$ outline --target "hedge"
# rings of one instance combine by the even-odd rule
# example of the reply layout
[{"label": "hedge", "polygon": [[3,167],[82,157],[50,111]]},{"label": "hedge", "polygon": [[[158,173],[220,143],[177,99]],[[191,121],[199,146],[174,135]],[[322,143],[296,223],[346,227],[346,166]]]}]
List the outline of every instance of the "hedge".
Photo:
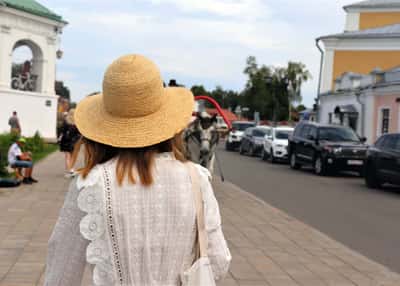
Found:
[{"label": "hedge", "polygon": [[[34,161],[42,158],[49,153],[53,152],[57,149],[57,145],[50,145],[45,143],[43,139],[38,132],[32,137],[27,137],[25,146],[23,151],[28,151],[32,152]],[[3,134],[0,134],[0,176],[7,176],[8,174],[7,170],[8,160],[8,150],[11,145],[17,140],[18,136],[14,134],[7,133]]]}]

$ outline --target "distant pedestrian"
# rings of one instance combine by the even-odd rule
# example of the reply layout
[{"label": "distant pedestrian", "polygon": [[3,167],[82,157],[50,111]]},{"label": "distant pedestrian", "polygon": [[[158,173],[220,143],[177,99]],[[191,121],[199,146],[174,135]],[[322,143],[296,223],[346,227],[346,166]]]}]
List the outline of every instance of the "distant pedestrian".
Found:
[{"label": "distant pedestrian", "polygon": [[108,67],[103,80],[103,93],[86,98],[78,104],[75,116],[76,124],[82,135],[85,159],[78,178],[72,182],[58,220],[49,241],[45,286],[80,286],[86,263],[92,264],[93,285],[156,286],[172,286],[191,285],[208,286],[215,285],[213,279],[220,280],[227,272],[232,258],[222,231],[219,207],[213,191],[208,170],[185,159],[182,144],[182,131],[187,127],[194,108],[194,98],[190,90],[180,87],[164,88],[159,70],[150,60],[138,55],[129,55],[120,58]]},{"label": "distant pedestrian", "polygon": [[21,128],[18,116],[16,111],[13,111],[12,116],[9,118],[8,123],[10,127],[10,133],[12,134],[19,135],[17,136],[21,135]]},{"label": "distant pedestrian", "polygon": [[[8,151],[8,162],[11,167],[16,169],[17,173],[16,172],[17,179],[21,180],[24,184],[30,184],[38,182],[37,180],[32,177],[33,169],[32,154],[29,152],[23,152],[22,149],[26,142],[26,138],[21,137],[11,145]],[[22,173],[21,169],[24,169],[24,173]]]},{"label": "distant pedestrian", "polygon": [[74,109],[71,109],[65,117],[61,130],[59,140],[60,151],[65,153],[65,163],[66,175],[67,177],[72,176],[74,172],[72,156],[74,149],[75,145],[80,138],[80,134],[74,122]]}]

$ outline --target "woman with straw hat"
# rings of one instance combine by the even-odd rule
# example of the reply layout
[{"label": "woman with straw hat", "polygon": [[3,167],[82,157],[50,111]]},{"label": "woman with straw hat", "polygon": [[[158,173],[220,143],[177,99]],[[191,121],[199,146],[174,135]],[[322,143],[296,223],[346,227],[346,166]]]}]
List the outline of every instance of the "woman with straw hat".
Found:
[{"label": "woman with straw hat", "polygon": [[75,124],[74,119],[74,115],[75,109],[70,109],[68,113],[66,114],[60,134],[59,143],[61,152],[64,152],[65,156],[66,177],[71,177],[74,173],[72,156],[74,149],[74,147],[80,137],[80,134]]},{"label": "woman with straw hat", "polygon": [[[231,256],[222,232],[219,208],[210,183],[210,174],[206,169],[186,161],[183,152],[181,134],[190,120],[194,105],[194,98],[190,91],[181,87],[164,87],[158,68],[148,59],[139,55],[128,55],[118,59],[109,66],[104,76],[102,93],[87,98],[80,102],[75,112],[75,122],[83,137],[81,143],[84,147],[84,166],[72,182],[59,218],[49,242],[45,285],[80,285],[86,263],[92,264],[93,285],[182,286],[182,278],[198,256],[198,250],[207,253],[215,280],[226,275],[230,262]],[[202,245],[203,237],[208,237],[208,243]],[[199,192],[194,192],[199,185]]]}]

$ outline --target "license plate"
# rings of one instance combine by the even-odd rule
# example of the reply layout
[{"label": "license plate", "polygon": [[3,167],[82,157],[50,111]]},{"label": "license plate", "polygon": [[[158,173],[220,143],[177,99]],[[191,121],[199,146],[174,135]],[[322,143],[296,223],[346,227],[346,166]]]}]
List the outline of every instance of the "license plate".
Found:
[{"label": "license plate", "polygon": [[348,160],[347,163],[349,165],[354,165],[358,166],[363,165],[363,160]]}]

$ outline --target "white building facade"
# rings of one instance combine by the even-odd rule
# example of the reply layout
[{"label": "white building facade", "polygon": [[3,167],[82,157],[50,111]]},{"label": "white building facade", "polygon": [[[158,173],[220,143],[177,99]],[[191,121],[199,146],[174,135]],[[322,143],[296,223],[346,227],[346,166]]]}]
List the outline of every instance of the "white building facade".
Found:
[{"label": "white building facade", "polygon": [[[23,136],[32,136],[38,131],[42,137],[53,141],[56,137],[57,106],[58,98],[55,93],[56,65],[59,36],[66,23],[62,18],[34,1],[24,1],[24,6],[19,6],[17,1],[0,0],[0,133],[9,132],[8,119],[15,110],[18,114]],[[13,51],[20,46],[28,46],[32,52],[31,73],[36,77],[33,90],[23,90],[23,88],[13,88],[11,83],[13,79],[12,70]]]}]

